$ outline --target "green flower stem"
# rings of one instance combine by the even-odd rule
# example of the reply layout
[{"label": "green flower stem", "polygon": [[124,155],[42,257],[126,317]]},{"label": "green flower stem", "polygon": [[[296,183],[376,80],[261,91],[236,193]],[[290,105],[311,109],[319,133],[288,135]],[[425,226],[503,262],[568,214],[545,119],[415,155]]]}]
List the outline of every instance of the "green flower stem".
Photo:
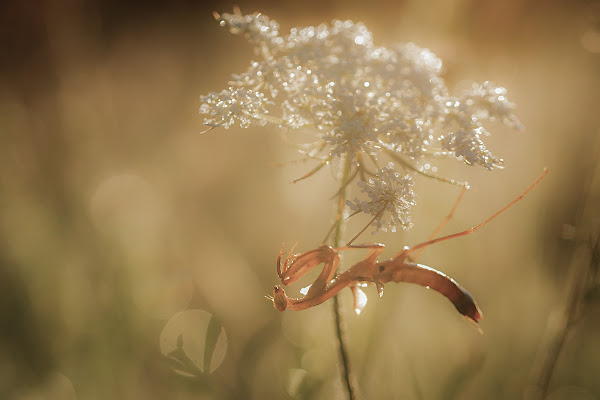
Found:
[{"label": "green flower stem", "polygon": [[[356,382],[352,373],[351,364],[349,359],[347,338],[345,334],[344,324],[342,318],[342,305],[337,294],[333,299],[333,306],[336,334],[339,346],[340,362],[340,372],[348,393],[348,399],[353,400],[358,399],[358,390]],[[333,247],[339,247],[342,243],[343,225],[345,220],[344,211],[346,196],[346,191],[347,185],[343,185],[338,195],[338,206],[333,238]],[[344,183],[348,180],[351,170],[351,161],[346,157],[343,163],[343,169],[341,182]]]}]

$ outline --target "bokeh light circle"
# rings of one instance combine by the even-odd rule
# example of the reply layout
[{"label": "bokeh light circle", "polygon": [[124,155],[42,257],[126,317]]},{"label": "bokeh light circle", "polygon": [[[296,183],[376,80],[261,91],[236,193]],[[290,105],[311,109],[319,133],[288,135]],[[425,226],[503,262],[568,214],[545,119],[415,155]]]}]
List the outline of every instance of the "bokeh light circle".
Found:
[{"label": "bokeh light circle", "polygon": [[[167,357],[174,359],[180,363],[183,368],[175,368],[177,372],[184,374],[211,373],[223,362],[227,348],[227,337],[224,329],[216,318],[211,314],[203,310],[185,310],[171,318],[167,323],[161,334],[160,341],[161,352]],[[194,365],[186,369],[186,365]]]}]

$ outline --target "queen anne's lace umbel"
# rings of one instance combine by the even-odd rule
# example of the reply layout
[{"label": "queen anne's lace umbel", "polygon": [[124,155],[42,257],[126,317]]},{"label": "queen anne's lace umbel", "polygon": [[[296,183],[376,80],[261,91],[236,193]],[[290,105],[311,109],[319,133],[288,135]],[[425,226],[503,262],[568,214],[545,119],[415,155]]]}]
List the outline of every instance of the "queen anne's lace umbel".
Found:
[{"label": "queen anne's lace umbel", "polygon": [[[293,28],[288,35],[280,35],[278,23],[261,14],[243,15],[238,12],[216,16],[232,33],[244,35],[255,48],[257,61],[252,61],[247,71],[232,78],[227,89],[201,97],[200,112],[206,116],[205,124],[211,127],[252,126],[272,125],[290,130],[302,129],[317,134],[314,142],[303,146],[301,151],[324,163],[341,156],[350,161],[362,177],[370,172],[366,165],[388,158],[405,160],[417,164],[428,158],[456,157],[471,165],[478,164],[489,170],[501,167],[503,161],[488,150],[483,140],[489,135],[483,124],[496,120],[519,130],[520,124],[513,112],[515,106],[506,97],[506,89],[487,83],[473,85],[458,96],[451,96],[440,74],[442,69],[442,61],[429,50],[407,43],[388,48],[374,46],[371,34],[363,24],[337,20],[328,25]],[[364,178],[361,188],[370,198],[370,202],[356,200],[348,203],[352,209],[376,216],[373,225],[379,229],[410,226],[410,206],[415,203],[411,176],[397,171],[396,167],[411,168],[402,162],[381,169],[369,179]],[[397,200],[378,202],[373,199],[388,195]],[[385,216],[378,204],[387,209],[389,216]]]},{"label": "queen anne's lace umbel", "polygon": [[407,174],[403,176],[396,171],[394,164],[390,162],[388,166],[379,171],[374,179],[369,179],[368,182],[360,181],[358,185],[363,193],[367,194],[369,201],[362,201],[356,198],[352,201],[346,201],[346,203],[353,212],[361,212],[375,216],[374,220],[372,224],[379,230],[386,231],[389,229],[395,233],[397,225],[408,229],[411,225],[410,220],[410,209],[415,203],[415,195],[413,191],[413,180],[411,175]]}]

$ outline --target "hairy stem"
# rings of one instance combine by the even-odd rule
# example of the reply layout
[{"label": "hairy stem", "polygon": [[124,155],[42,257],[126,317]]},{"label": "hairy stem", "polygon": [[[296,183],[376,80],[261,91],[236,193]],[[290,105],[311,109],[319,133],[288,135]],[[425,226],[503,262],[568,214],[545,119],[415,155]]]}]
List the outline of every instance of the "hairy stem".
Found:
[{"label": "hairy stem", "polygon": [[[347,337],[345,333],[344,324],[342,318],[342,305],[337,294],[333,299],[333,308],[336,334],[339,346],[340,364],[340,372],[342,376],[343,383],[346,387],[348,394],[348,399],[353,400],[358,399],[358,388],[352,373],[351,364],[349,359]],[[346,195],[346,189],[347,185],[343,185],[338,194],[338,207],[336,215],[336,221],[334,226],[333,247],[339,247],[342,243],[343,224],[345,220],[344,215],[344,211]],[[351,169],[351,165],[350,161],[347,157],[343,163],[343,169],[341,182],[344,183],[348,180]]]}]

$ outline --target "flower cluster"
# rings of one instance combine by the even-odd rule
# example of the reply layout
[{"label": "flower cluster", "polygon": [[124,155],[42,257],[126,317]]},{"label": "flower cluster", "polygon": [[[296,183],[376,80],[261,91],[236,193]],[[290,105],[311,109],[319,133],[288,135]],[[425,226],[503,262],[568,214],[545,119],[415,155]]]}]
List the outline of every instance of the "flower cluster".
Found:
[{"label": "flower cluster", "polygon": [[[262,126],[269,124],[290,130],[301,129],[315,133],[315,141],[302,146],[301,151],[321,161],[320,167],[338,158],[350,163],[362,180],[361,188],[369,194],[380,190],[395,198],[393,193],[406,193],[399,197],[403,201],[354,202],[352,207],[374,216],[382,213],[377,207],[382,204],[391,212],[388,220],[379,215],[372,223],[378,228],[410,225],[408,211],[414,200],[412,181],[406,170],[423,172],[418,166],[426,158],[456,157],[471,165],[478,164],[489,170],[501,167],[503,161],[488,150],[483,140],[489,134],[483,124],[496,120],[519,130],[520,124],[513,112],[514,106],[506,97],[506,89],[488,83],[475,84],[458,96],[451,96],[441,76],[442,61],[429,50],[407,43],[388,48],[375,46],[370,32],[363,24],[336,20],[330,24],[291,29],[290,34],[282,35],[276,22],[261,14],[243,15],[237,10],[232,14],[215,14],[221,25],[228,28],[232,33],[244,35],[254,47],[257,61],[252,61],[247,71],[232,78],[227,89],[201,97],[200,112],[206,116],[205,124],[211,127]],[[381,169],[378,161],[387,158],[397,163]]]},{"label": "flower cluster", "polygon": [[[368,196],[369,201],[362,201],[356,198],[352,201],[347,200],[346,204],[353,212],[363,212],[367,214],[374,215],[373,224],[378,230],[385,231],[389,228],[392,232],[396,232],[396,227],[400,226],[406,229],[411,227],[410,209],[415,203],[415,195],[413,191],[413,180],[411,175],[407,174],[403,176],[396,171],[394,164],[390,162],[388,166],[379,171],[374,179],[369,179],[368,183],[361,180],[358,184],[362,192]],[[387,213],[390,217],[385,217]]]}]

